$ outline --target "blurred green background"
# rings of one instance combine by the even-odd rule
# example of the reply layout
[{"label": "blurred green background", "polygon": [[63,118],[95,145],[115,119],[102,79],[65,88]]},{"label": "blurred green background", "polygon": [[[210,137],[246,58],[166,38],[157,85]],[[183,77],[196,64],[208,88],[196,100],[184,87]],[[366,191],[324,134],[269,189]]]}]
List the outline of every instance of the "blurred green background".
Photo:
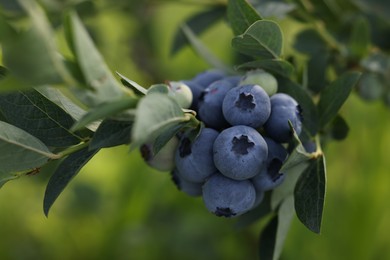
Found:
[{"label": "blurred green background", "polygon": [[[235,220],[219,218],[207,212],[200,198],[192,198],[178,191],[171,181],[168,173],[157,172],[145,165],[137,151],[129,153],[127,146],[103,150],[88,164],[72,182],[54,205],[48,218],[43,215],[42,204],[45,186],[50,175],[45,172],[8,183],[0,191],[0,259],[257,259],[257,241],[262,222],[242,230],[234,227]],[[341,110],[352,130],[346,141],[330,143],[326,148],[328,178],[327,195],[321,236],[311,233],[295,217],[281,259],[390,259],[390,209],[389,205],[390,195],[390,113],[381,102],[366,103],[353,94]],[[175,56],[169,56],[169,48],[175,31],[184,19],[204,6],[198,2],[162,1],[117,1],[102,0],[84,6],[79,10],[84,21],[111,69],[117,71],[145,86],[169,80],[187,79],[210,67],[189,48],[184,49]],[[208,30],[202,39],[218,57],[227,63],[231,63],[230,39],[232,35],[227,26],[221,22]],[[286,45],[291,45],[290,33],[289,22],[283,22],[283,29],[286,33]]]}]

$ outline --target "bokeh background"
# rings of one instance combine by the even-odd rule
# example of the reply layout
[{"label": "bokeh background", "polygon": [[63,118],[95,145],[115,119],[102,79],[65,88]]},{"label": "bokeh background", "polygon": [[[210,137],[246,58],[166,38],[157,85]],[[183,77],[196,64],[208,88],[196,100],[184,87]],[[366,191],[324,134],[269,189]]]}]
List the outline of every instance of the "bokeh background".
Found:
[{"label": "bokeh background", "polygon": [[[43,215],[42,204],[45,186],[50,176],[47,171],[7,183],[0,190],[0,259],[217,259],[257,259],[257,241],[263,222],[242,229],[236,228],[234,219],[219,218],[207,212],[200,198],[192,198],[178,191],[171,181],[168,173],[158,172],[145,165],[137,151],[130,152],[127,146],[101,150],[70,184],[54,205],[48,218]],[[321,235],[312,234],[294,217],[281,259],[390,259],[390,116],[390,111],[380,101],[367,103],[353,93],[341,110],[350,125],[350,133],[346,141],[330,143],[325,149],[328,175],[327,194]],[[80,5],[79,12],[112,71],[118,71],[144,86],[169,80],[187,79],[210,67],[189,48],[184,49],[174,56],[170,56],[169,52],[174,33],[185,18],[204,7],[200,1],[141,1],[99,0]],[[232,63],[232,51],[230,47],[231,32],[222,21],[208,30],[201,39],[219,58],[228,64]],[[292,39],[291,35],[296,27],[291,21],[282,21],[282,28],[285,33],[286,46],[291,45]],[[67,52],[61,37],[62,30],[58,27],[59,44]]]}]

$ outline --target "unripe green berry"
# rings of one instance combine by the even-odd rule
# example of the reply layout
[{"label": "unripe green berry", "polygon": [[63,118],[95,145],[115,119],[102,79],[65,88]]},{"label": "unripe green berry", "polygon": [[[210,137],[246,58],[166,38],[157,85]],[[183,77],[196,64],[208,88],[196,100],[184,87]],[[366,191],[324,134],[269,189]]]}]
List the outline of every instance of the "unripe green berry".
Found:
[{"label": "unripe green berry", "polygon": [[170,95],[175,98],[175,99],[179,104],[182,108],[188,108],[190,107],[192,102],[193,96],[192,92],[189,86],[182,82],[170,81],[168,87],[169,85],[169,95]]},{"label": "unripe green berry", "polygon": [[172,171],[175,167],[175,152],[177,148],[178,144],[178,139],[175,135],[174,137],[170,139],[166,145],[156,154],[153,153],[153,148],[152,144],[145,144],[140,147],[141,154],[147,164],[153,168],[162,171]]},{"label": "unripe green berry", "polygon": [[255,69],[257,70],[252,70],[247,72],[242,78],[239,84],[240,86],[245,85],[258,85],[262,87],[266,92],[269,96],[270,96],[276,93],[278,89],[278,83],[275,77],[271,74],[261,69]]}]

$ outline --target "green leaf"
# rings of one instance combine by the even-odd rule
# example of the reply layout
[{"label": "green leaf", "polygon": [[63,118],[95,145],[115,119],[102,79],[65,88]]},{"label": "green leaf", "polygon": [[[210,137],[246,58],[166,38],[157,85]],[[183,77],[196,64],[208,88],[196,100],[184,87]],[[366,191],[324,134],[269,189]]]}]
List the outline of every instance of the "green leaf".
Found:
[{"label": "green leaf", "polygon": [[48,216],[49,211],[51,207],[58,197],[62,192],[68,184],[79,172],[82,168],[99,150],[95,150],[89,151],[88,148],[85,148],[72,154],[65,158],[51,177],[47,185],[45,192],[43,206],[45,215]]},{"label": "green leaf", "polygon": [[319,93],[327,84],[326,75],[327,68],[330,61],[330,53],[327,51],[320,51],[311,55],[307,65],[308,87],[311,90],[315,93]]},{"label": "green leaf", "polygon": [[272,259],[276,260],[280,258],[287,235],[290,228],[292,219],[295,214],[294,207],[294,197],[292,196],[288,196],[288,197],[284,199],[284,200],[280,206],[278,212],[278,223],[276,233],[276,238],[274,250]]},{"label": "green leaf", "polygon": [[82,128],[89,124],[101,119],[116,115],[126,111],[127,110],[135,108],[137,104],[138,99],[132,97],[123,97],[117,100],[113,100],[113,101],[100,104],[99,106],[93,109],[86,114],[78,121],[70,128],[74,131]]},{"label": "green leaf", "polygon": [[[61,108],[67,113],[75,120],[77,121],[81,119],[87,112],[87,111],[76,104],[67,96],[60,90],[58,88],[47,86],[42,86],[34,89],[59,107]],[[92,123],[86,126],[86,127],[92,131],[96,131],[96,130],[99,125],[97,124]]]},{"label": "green leaf", "polygon": [[343,117],[339,114],[333,119],[332,124],[331,132],[331,136],[336,140],[342,140],[346,138],[349,132],[349,127],[347,123]]},{"label": "green leaf", "polygon": [[234,34],[237,35],[244,33],[247,28],[255,22],[262,19],[255,9],[245,0],[229,0],[227,8],[227,16]]},{"label": "green leaf", "polygon": [[10,124],[0,121],[0,152],[0,172],[7,173],[22,171],[39,167],[46,163],[50,159],[58,159],[57,155],[50,152],[47,146],[41,141],[25,131]]},{"label": "green leaf", "polygon": [[349,40],[349,49],[351,56],[359,60],[367,55],[370,46],[371,40],[370,26],[368,20],[363,16],[359,16],[358,18],[354,20],[352,26],[352,31]]},{"label": "green leaf", "polygon": [[297,165],[301,164],[312,158],[312,155],[309,153],[307,153],[304,147],[295,130],[293,127],[291,122],[289,121],[290,128],[292,129],[293,135],[294,150],[291,152],[287,159],[283,164],[280,170],[282,173],[286,172],[290,169]]},{"label": "green leaf", "polygon": [[289,77],[292,73],[294,70],[294,68],[292,64],[284,60],[278,59],[268,59],[264,60],[258,60],[245,63],[237,66],[236,69],[257,69],[257,68],[266,70],[275,75],[278,75],[282,77]]},{"label": "green leaf", "polygon": [[176,101],[172,98],[164,94],[158,93],[150,93],[141,99],[138,104],[132,134],[133,146],[136,147],[145,143],[148,141],[154,141],[155,138],[169,129],[174,126],[190,120],[190,117],[184,113]]},{"label": "green leaf", "polygon": [[35,1],[31,1],[19,0],[18,2],[28,15],[32,26],[27,30],[14,31],[9,26],[5,31],[6,35],[2,35],[3,60],[6,67],[10,70],[12,75],[18,79],[29,84],[30,87],[43,84],[60,83],[65,82],[71,85],[75,83],[72,77],[65,67],[56,47],[54,33],[44,12]]},{"label": "green leaf", "polygon": [[357,72],[346,72],[333,82],[322,91],[318,105],[318,109],[320,121],[320,126],[323,127],[331,120],[336,116],[339,110],[351,92],[352,89],[358,81],[361,73]]},{"label": "green leaf", "polygon": [[282,170],[285,175],[285,179],[282,184],[277,187],[272,191],[271,200],[271,209],[275,211],[278,207],[283,201],[283,200],[292,195],[293,195],[295,186],[298,180],[298,179],[303,172],[308,166],[308,161],[301,163],[289,168],[288,170]]},{"label": "green leaf", "polygon": [[190,27],[185,24],[184,23],[181,27],[181,28],[184,34],[187,38],[191,45],[191,46],[198,54],[201,57],[209,64],[214,68],[219,69],[226,72],[232,72],[232,70],[214,55],[197,37],[191,29]]},{"label": "green leaf", "polygon": [[259,259],[263,260],[268,260],[273,259],[274,254],[274,250],[276,242],[277,231],[278,225],[278,217],[276,214],[268,223],[267,225],[261,233],[260,235],[259,244]]},{"label": "green leaf", "polygon": [[232,43],[233,48],[240,52],[244,54],[263,59],[278,59],[281,54],[282,50],[283,42],[283,36],[280,28],[278,24],[272,21],[268,20],[261,20],[254,23],[242,34],[233,38]]},{"label": "green leaf", "polygon": [[55,147],[62,147],[74,145],[80,142],[82,138],[77,135],[77,133],[73,133],[68,129],[73,125],[74,121],[71,116],[55,104],[33,89],[25,92],[18,91],[0,95],[0,111],[9,123],[31,134],[39,139],[48,146]]},{"label": "green leaf", "polygon": [[120,121],[107,119],[102,122],[97,130],[94,135],[88,148],[91,150],[116,146],[124,144],[129,144],[131,141],[131,134],[133,123],[128,121]]},{"label": "green leaf", "polygon": [[153,143],[153,154],[157,154],[168,142],[170,140],[181,130],[188,124],[188,122],[184,122],[182,123],[176,124],[168,128],[163,132],[159,135],[157,136]]},{"label": "green leaf", "polygon": [[[217,4],[209,9],[203,10],[190,17],[186,22],[187,26],[192,30],[195,35],[199,35],[205,31],[218,21],[222,19],[226,12],[226,7],[222,5]],[[182,30],[177,30],[177,31],[174,37],[173,42],[171,49],[170,54],[173,55],[188,44],[188,40]]]},{"label": "green leaf", "polygon": [[316,233],[320,233],[324,203],[325,201],[326,179],[326,174],[325,159],[323,155],[312,160],[307,168],[300,177],[296,185],[294,192],[296,213],[299,219],[307,228]]},{"label": "green leaf", "polygon": [[94,44],[76,13],[71,13],[67,17],[65,25],[66,34],[68,43],[72,50],[76,58],[76,60],[83,74],[87,85],[92,91],[87,91],[84,89],[72,89],[76,97],[89,106],[93,107],[102,104],[100,103],[116,100],[125,95],[126,89],[117,82],[105,63],[101,55]]},{"label": "green leaf", "polygon": [[122,84],[123,84],[127,87],[128,87],[133,90],[138,94],[141,95],[145,95],[147,93],[147,89],[146,89],[134,81],[131,80],[127,78],[118,72],[116,72],[118,76],[120,76]]},{"label": "green leaf", "polygon": [[317,133],[318,129],[318,115],[317,108],[314,103],[311,97],[305,89],[300,85],[294,82],[287,78],[281,77],[277,77],[278,83],[278,91],[284,93],[288,94],[294,98],[300,106],[302,110],[303,123],[303,127],[304,131],[308,133],[309,135],[313,136]]}]

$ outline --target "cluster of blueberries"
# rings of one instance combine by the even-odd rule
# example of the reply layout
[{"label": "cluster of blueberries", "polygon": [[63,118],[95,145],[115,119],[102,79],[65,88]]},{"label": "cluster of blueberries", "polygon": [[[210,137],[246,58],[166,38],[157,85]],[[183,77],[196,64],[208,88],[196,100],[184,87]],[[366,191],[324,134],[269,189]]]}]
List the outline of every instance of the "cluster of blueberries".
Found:
[{"label": "cluster of blueberries", "polygon": [[144,145],[141,151],[149,165],[162,170],[170,170],[175,183],[180,190],[192,196],[202,196],[205,205],[208,210],[218,216],[231,217],[238,216],[256,207],[262,202],[265,192],[273,189],[282,183],[285,176],[280,171],[282,164],[288,158],[288,153],[285,147],[292,137],[292,131],[288,121],[290,121],[298,135],[302,130],[300,105],[289,95],[277,92],[277,82],[273,75],[263,70],[248,71],[244,76],[228,76],[221,72],[211,70],[199,74],[192,79],[180,82],[179,89],[177,83],[173,84],[176,90],[184,88],[190,88],[192,96],[188,104],[190,109],[194,110],[204,125],[195,139],[185,133],[173,138],[157,155],[151,155],[149,146]]}]

